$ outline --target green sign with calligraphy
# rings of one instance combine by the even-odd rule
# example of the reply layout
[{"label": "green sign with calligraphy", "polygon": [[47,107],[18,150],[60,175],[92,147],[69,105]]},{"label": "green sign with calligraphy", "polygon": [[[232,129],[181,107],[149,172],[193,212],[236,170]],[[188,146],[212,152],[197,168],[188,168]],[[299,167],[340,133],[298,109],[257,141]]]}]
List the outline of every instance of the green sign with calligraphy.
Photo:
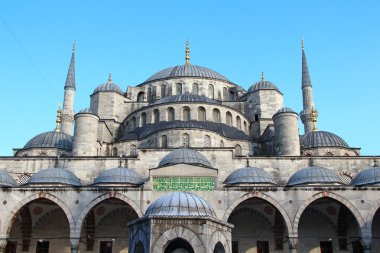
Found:
[{"label": "green sign with calligraphy", "polygon": [[215,188],[215,181],[213,177],[153,177],[153,189],[159,191],[213,191]]}]

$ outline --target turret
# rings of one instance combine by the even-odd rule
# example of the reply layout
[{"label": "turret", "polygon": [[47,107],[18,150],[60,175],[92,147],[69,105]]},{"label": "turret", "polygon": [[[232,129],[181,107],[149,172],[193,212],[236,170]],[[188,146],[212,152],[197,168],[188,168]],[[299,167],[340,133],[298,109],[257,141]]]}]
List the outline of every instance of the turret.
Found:
[{"label": "turret", "polygon": [[72,53],[71,60],[64,88],[64,97],[62,117],[62,124],[61,122],[62,128],[62,132],[66,134],[72,135],[72,130],[74,119],[74,100],[76,87],[75,82],[75,42],[72,49]]},{"label": "turret", "polygon": [[93,113],[90,109],[84,109],[75,115],[75,126],[74,137],[73,148],[72,152],[73,156],[97,156],[97,145],[98,129],[99,117]]},{"label": "turret", "polygon": [[304,132],[305,134],[310,132],[313,131],[313,122],[312,111],[314,111],[314,115],[315,119],[315,121],[318,116],[318,113],[316,109],[315,111],[312,92],[312,86],[308,67],[305,53],[304,48],[304,42],[302,38],[302,87],[303,105],[303,109],[300,113],[301,120],[304,125]]},{"label": "turret", "polygon": [[287,156],[300,156],[300,142],[298,128],[298,114],[293,111],[292,109],[288,108],[281,108],[273,117],[275,131],[274,146],[274,150],[276,155]]}]

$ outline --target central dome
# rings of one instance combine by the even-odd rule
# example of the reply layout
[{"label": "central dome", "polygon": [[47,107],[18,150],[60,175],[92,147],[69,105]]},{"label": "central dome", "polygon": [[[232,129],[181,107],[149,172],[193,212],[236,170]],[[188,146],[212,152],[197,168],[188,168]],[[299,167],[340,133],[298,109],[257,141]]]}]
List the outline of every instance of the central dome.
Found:
[{"label": "central dome", "polygon": [[177,77],[197,77],[213,79],[221,80],[223,81],[230,82],[227,78],[220,74],[215,71],[205,67],[195,65],[187,64],[183,64],[185,65],[181,65],[167,68],[160,71],[156,73],[147,79],[144,83],[153,81],[165,79]]}]

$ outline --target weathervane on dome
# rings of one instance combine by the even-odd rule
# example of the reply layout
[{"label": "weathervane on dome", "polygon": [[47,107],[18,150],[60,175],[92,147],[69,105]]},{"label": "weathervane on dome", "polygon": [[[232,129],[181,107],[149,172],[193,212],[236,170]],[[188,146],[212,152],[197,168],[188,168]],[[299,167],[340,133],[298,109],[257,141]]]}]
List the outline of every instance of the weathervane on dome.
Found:
[{"label": "weathervane on dome", "polygon": [[264,81],[265,79],[264,72],[262,72],[261,80]]},{"label": "weathervane on dome", "polygon": [[109,72],[108,83],[111,83],[112,81],[112,74],[110,73]]},{"label": "weathervane on dome", "polygon": [[189,40],[187,40],[186,43],[186,52],[185,50],[186,55],[185,58],[186,64],[190,64],[190,51],[189,44]]}]

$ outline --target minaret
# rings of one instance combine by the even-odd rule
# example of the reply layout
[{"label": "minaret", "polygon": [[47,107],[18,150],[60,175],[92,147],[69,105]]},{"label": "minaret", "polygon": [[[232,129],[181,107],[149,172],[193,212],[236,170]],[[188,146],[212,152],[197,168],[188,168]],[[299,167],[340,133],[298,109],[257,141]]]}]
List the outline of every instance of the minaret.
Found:
[{"label": "minaret", "polygon": [[66,134],[72,135],[72,128],[74,120],[74,99],[76,87],[75,84],[75,41],[72,49],[72,53],[71,60],[64,88],[64,97],[62,117],[62,127],[61,131]]},{"label": "minaret", "polygon": [[317,119],[318,115],[318,113],[314,106],[312,91],[312,86],[309,73],[306,57],[304,49],[304,42],[302,38],[302,87],[303,105],[303,109],[300,113],[301,120],[304,125],[304,133],[306,134],[308,133],[316,130],[316,126],[315,128],[314,125]]}]

